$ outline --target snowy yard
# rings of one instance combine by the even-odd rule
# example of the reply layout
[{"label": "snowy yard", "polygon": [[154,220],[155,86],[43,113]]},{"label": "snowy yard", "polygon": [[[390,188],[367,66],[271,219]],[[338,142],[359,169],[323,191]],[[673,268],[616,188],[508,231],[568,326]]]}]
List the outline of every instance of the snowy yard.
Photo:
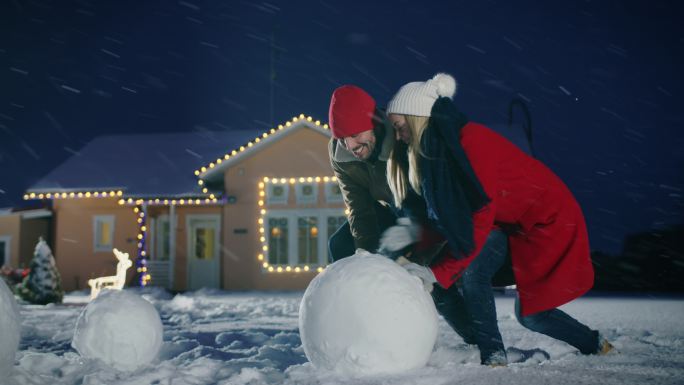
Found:
[{"label": "snowy yard", "polygon": [[481,367],[477,349],[467,346],[441,319],[437,343],[427,367],[398,375],[352,378],[318,371],[308,363],[301,346],[298,330],[298,309],[302,293],[232,293],[212,291],[193,292],[171,296],[162,291],[146,290],[144,295],[159,310],[164,326],[164,341],[158,362],[133,372],[117,372],[99,363],[83,360],[70,346],[76,320],[88,297],[83,293],[72,293],[65,297],[65,304],[42,306],[22,305],[22,338],[14,372],[0,376],[0,384],[84,384],[157,384],[161,385],[218,384],[505,384],[513,385],[550,384],[684,384],[684,299],[659,297],[585,297],[562,308],[580,320],[600,330],[614,343],[620,353],[602,357],[580,355],[564,343],[528,331],[518,324],[513,315],[513,297],[497,296],[500,327],[507,347],[525,349],[540,348],[550,355],[550,360],[539,359],[539,355],[504,368]]}]

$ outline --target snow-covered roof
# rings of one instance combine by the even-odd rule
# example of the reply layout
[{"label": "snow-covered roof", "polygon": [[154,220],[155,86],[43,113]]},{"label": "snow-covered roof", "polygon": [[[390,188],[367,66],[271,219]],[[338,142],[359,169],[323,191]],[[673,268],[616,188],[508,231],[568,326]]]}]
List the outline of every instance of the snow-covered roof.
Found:
[{"label": "snow-covered roof", "polygon": [[[327,125],[301,115],[269,131],[258,129],[226,131],[201,131],[185,133],[126,134],[97,137],[78,152],[28,189],[26,193],[46,193],[78,191],[122,191],[126,197],[179,197],[203,195],[197,180],[218,180],[226,168],[287,135],[304,128],[311,129],[327,136],[331,135]],[[529,148],[520,127],[500,125],[490,126],[511,140],[528,153]]]},{"label": "snow-covered roof", "polygon": [[29,188],[26,193],[37,193],[102,190],[107,191],[115,190],[123,192],[125,196],[152,197],[196,196],[202,194],[193,171],[231,150],[244,145],[265,131],[258,129],[221,132],[207,131],[200,132],[178,133],[130,134],[96,137],[77,153]]}]

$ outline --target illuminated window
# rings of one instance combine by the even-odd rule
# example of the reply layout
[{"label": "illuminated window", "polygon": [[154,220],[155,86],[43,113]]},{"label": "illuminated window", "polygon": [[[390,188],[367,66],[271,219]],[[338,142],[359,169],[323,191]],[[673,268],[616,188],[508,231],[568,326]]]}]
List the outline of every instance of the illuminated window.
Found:
[{"label": "illuminated window", "polygon": [[275,265],[282,264],[287,264],[289,257],[288,253],[289,247],[288,217],[273,217],[268,219],[268,225],[266,229],[268,232],[268,258],[269,264]]},{"label": "illuminated window", "polygon": [[197,259],[206,260],[210,260],[214,258],[216,241],[216,229],[209,227],[199,227],[199,226],[194,229],[193,257]]},{"label": "illuminated window", "polygon": [[[342,225],[346,223],[348,217],[344,216],[327,216],[327,233],[328,237],[332,236]],[[332,256],[328,255],[328,259],[332,261]],[[329,255],[329,249],[328,252]]]},{"label": "illuminated window", "polygon": [[325,183],[325,192],[326,202],[331,203],[343,202],[343,197],[339,185],[336,183]]},{"label": "illuminated window", "polygon": [[298,204],[312,204],[317,203],[318,199],[318,187],[317,183],[298,183],[296,186],[296,200]]},{"label": "illuminated window", "polygon": [[313,264],[318,264],[318,218],[313,216],[298,217],[298,263],[306,265]]},{"label": "illuminated window", "polygon": [[110,215],[103,216],[93,216],[94,232],[94,251],[102,251],[111,252],[113,248],[114,226],[115,223],[114,216]]},{"label": "illuminated window", "polygon": [[336,231],[347,221],[347,217],[345,216],[328,216],[327,219],[328,230],[328,234],[331,235]]},{"label": "illuminated window", "polygon": [[328,239],[346,219],[341,208],[336,209],[320,208],[302,208],[296,209],[269,210],[263,221],[264,231],[264,238],[262,242],[264,261],[273,266],[310,266],[325,266],[328,262]]},{"label": "illuminated window", "polygon": [[269,184],[267,190],[267,204],[286,204],[288,201],[289,189],[289,185],[285,184]]}]

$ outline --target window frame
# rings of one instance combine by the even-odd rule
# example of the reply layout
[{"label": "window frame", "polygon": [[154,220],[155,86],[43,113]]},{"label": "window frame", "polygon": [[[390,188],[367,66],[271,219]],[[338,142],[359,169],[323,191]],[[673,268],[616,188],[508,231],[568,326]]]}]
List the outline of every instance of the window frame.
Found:
[{"label": "window frame", "polygon": [[[269,245],[271,231],[269,225],[269,219],[274,217],[281,218],[287,218],[288,230],[288,242],[287,263],[283,264],[268,264],[275,267],[281,266],[302,267],[304,266],[315,267],[327,266],[329,255],[327,246],[329,237],[327,222],[329,216],[337,217],[346,216],[344,213],[344,208],[312,208],[308,209],[294,208],[292,209],[282,209],[270,210],[263,216],[264,240],[261,245]],[[316,217],[318,225],[317,242],[317,248],[318,260],[316,264],[303,264],[299,263],[299,257],[298,222],[300,217]],[[269,262],[269,249],[264,252],[264,261]]]},{"label": "window frame", "polygon": [[[111,252],[114,247],[115,223],[115,215],[93,215],[93,250],[96,252]],[[110,245],[103,245],[99,244],[100,237],[100,233],[98,230],[98,222],[105,222],[110,224],[110,228],[109,235],[111,243]]]},{"label": "window frame", "polygon": [[[151,219],[150,233],[153,235],[153,242],[150,242],[150,260],[167,262],[171,260],[171,222],[168,214],[163,214]],[[159,256],[164,246],[165,241],[169,252],[165,259],[160,258]],[[167,236],[164,240],[164,224],[169,225],[169,232]]]},{"label": "window frame", "polygon": [[[286,205],[289,201],[289,195],[290,185],[286,183],[269,183],[266,189],[266,203],[269,205],[279,205],[277,204]],[[275,198],[273,194],[273,189],[277,187],[283,187],[284,191],[283,197],[279,198]]]},{"label": "window frame", "polygon": [[[338,183],[331,182],[329,183],[325,183],[324,189],[325,195],[325,199],[326,203],[340,203],[344,202],[342,193]],[[340,189],[340,193],[335,195],[332,191],[334,187]]]},{"label": "window frame", "polygon": [[[305,205],[314,204],[318,204],[318,197],[319,193],[318,188],[318,182],[301,182],[296,184],[295,189],[296,199],[296,203],[300,205],[305,204]],[[312,187],[314,193],[310,197],[303,194],[303,189],[306,187]]]}]

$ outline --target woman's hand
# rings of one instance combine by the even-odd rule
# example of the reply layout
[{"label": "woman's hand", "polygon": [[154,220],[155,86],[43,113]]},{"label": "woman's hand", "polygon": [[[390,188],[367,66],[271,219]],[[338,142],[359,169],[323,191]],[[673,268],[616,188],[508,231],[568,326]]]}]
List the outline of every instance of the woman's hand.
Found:
[{"label": "woman's hand", "polygon": [[428,293],[432,293],[433,289],[433,286],[437,281],[434,275],[429,267],[422,266],[415,263],[406,263],[401,265],[407,270],[408,273],[420,279],[425,289]]}]

